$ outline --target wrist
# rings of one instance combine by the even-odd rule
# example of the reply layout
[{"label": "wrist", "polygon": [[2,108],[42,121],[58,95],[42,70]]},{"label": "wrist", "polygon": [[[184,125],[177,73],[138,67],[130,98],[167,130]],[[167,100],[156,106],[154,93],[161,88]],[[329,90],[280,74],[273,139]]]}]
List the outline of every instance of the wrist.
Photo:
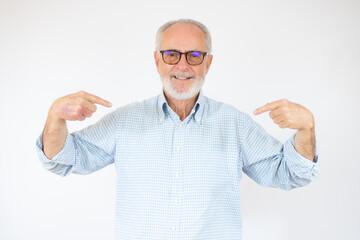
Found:
[{"label": "wrist", "polygon": [[48,120],[53,123],[62,125],[66,123],[66,120],[59,116],[58,111],[58,107],[57,109],[56,101],[51,107],[48,114]]},{"label": "wrist", "polygon": [[310,113],[308,117],[304,119],[305,124],[298,129],[298,131],[311,132],[313,132],[315,127],[315,123],[313,115]]},{"label": "wrist", "polygon": [[304,132],[305,133],[306,132],[311,133],[309,132],[314,132],[315,128],[314,130],[314,125],[310,126],[308,126],[301,128],[297,129],[298,132]]}]

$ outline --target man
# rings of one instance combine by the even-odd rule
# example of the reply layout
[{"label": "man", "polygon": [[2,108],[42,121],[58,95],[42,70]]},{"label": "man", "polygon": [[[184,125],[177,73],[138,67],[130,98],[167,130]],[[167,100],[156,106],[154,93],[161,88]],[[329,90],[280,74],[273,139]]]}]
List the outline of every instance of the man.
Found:
[{"label": "man", "polygon": [[201,89],[212,62],[211,47],[211,37],[206,27],[199,22],[181,19],[167,23],[159,28],[154,55],[156,66],[163,84],[163,91],[159,96],[140,102],[121,107],[106,116],[96,124],[69,135],[65,121],[82,120],[89,117],[96,111],[96,103],[109,108],[112,104],[101,98],[82,91],[56,100],[50,109],[45,128],[37,143],[38,153],[46,169],[62,176],[72,173],[89,174],[112,163],[116,164],[117,182],[116,239],[182,239],[217,239],[241,239],[242,228],[238,185],[243,172],[263,186],[277,187],[288,190],[305,185],[317,176],[318,163],[315,148],[314,119],[312,114],[304,107],[286,100],[275,101],[257,109],[254,113],[259,114],[269,111],[271,119],[282,128],[297,129],[297,133],[283,144],[267,134],[264,130],[247,115],[230,106],[205,97]]}]

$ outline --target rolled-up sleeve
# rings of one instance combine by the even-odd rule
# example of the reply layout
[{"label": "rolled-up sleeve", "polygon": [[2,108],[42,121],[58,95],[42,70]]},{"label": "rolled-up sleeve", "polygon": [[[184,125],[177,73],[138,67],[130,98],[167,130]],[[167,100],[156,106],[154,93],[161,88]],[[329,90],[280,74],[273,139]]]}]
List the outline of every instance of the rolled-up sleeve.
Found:
[{"label": "rolled-up sleeve", "polygon": [[43,134],[42,132],[36,141],[36,148],[39,158],[45,169],[46,169],[60,176],[66,176],[71,173],[82,174],[88,174],[98,170],[114,162],[115,151],[116,147],[116,125],[117,121],[116,116],[116,110],[104,117],[95,124],[74,133],[67,133],[66,139],[63,147],[59,153],[50,160],[46,156],[43,151]]},{"label": "rolled-up sleeve", "polygon": [[263,186],[279,188],[290,190],[297,187],[301,187],[306,185],[316,178],[318,177],[320,160],[318,154],[317,146],[315,151],[316,153],[314,161],[304,158],[301,154],[297,152],[294,146],[294,140],[295,134],[292,136],[283,144],[279,141],[267,133],[259,124],[255,122],[248,116],[245,121],[243,134],[241,140],[241,152],[240,154],[243,168],[242,169],[245,174],[258,183]]},{"label": "rolled-up sleeve", "polygon": [[302,177],[303,181],[309,182],[316,178],[319,174],[319,169],[320,161],[318,153],[318,149],[315,145],[315,156],[312,162],[311,160],[310,160],[304,157],[298,152],[296,151],[294,142],[295,134],[292,137],[287,140],[284,144],[284,157],[288,166],[292,171],[294,175],[293,177],[297,177],[301,179]]},{"label": "rolled-up sleeve", "polygon": [[43,151],[43,133],[41,133],[41,134],[36,141],[36,148],[39,158],[43,165],[45,169],[54,173],[62,176],[66,176],[70,173],[72,169],[75,164],[75,148],[71,134],[67,133],[66,139],[63,147],[59,153],[55,155],[52,159],[47,158]]}]

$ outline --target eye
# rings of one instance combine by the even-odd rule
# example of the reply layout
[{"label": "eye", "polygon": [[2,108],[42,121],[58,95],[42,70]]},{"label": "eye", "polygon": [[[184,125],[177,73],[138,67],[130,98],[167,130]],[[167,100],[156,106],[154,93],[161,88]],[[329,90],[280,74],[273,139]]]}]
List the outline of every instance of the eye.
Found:
[{"label": "eye", "polygon": [[192,51],[192,56],[195,57],[199,57],[201,54],[201,52],[195,51],[193,53]]},{"label": "eye", "polygon": [[172,57],[179,55],[179,53],[175,51],[168,50],[163,53],[166,55]]}]

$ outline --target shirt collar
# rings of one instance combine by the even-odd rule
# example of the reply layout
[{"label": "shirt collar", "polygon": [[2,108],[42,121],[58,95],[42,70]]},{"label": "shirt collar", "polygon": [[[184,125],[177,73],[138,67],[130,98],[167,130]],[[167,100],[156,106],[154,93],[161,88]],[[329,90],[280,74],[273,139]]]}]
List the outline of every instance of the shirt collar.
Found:
[{"label": "shirt collar", "polygon": [[[192,115],[194,119],[197,124],[201,124],[203,119],[202,120],[206,99],[201,89],[197,100],[190,114],[190,116]],[[168,113],[167,111],[168,104],[165,97],[163,90],[162,92],[158,97],[158,102],[157,106],[158,110],[158,119],[159,123],[162,123],[166,117]]]}]

